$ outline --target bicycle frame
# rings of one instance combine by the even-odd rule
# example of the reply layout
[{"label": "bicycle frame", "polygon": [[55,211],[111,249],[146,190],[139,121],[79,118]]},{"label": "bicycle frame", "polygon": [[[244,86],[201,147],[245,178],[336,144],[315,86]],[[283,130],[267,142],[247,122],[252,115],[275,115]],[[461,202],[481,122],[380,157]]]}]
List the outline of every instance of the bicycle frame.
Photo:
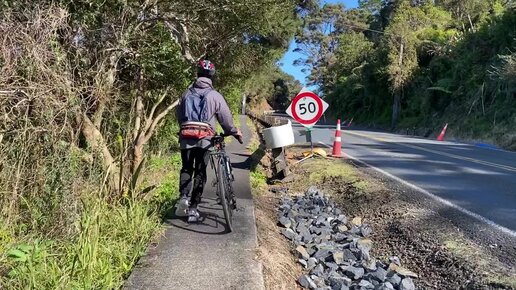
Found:
[{"label": "bicycle frame", "polygon": [[233,210],[236,209],[236,202],[232,186],[232,182],[234,181],[234,177],[230,160],[225,151],[224,136],[216,136],[212,138],[212,144],[215,149],[214,151],[210,153],[210,163],[215,173],[215,179],[213,184],[217,189],[217,195],[223,208],[224,216],[226,220],[229,232],[232,232],[232,222]]},{"label": "bicycle frame", "polygon": [[226,153],[225,148],[225,144],[223,138],[224,137],[216,136],[213,140],[212,142],[214,143],[213,147],[216,148],[214,152],[210,153],[210,161],[212,169],[216,172],[216,180],[218,183],[218,175],[217,168],[215,165],[215,160],[214,160],[216,157],[218,162],[224,162],[225,164],[224,168],[226,169],[226,172],[230,182],[234,181],[234,177],[230,160]]}]

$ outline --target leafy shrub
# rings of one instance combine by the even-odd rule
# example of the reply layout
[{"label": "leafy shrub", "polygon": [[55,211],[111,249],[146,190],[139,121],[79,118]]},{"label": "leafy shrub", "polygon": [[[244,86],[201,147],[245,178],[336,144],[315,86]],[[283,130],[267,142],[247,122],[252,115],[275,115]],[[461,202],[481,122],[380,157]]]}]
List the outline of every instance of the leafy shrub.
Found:
[{"label": "leafy shrub", "polygon": [[72,240],[51,240],[29,239],[28,241],[12,245],[3,258],[10,267],[7,275],[0,278],[0,285],[13,289],[116,289],[122,285],[124,277],[128,274],[139,257],[144,251],[149,241],[155,234],[156,230],[160,225],[160,220],[150,203],[129,201],[125,204],[113,204],[94,198],[84,198],[80,218],[76,224],[76,234]]}]

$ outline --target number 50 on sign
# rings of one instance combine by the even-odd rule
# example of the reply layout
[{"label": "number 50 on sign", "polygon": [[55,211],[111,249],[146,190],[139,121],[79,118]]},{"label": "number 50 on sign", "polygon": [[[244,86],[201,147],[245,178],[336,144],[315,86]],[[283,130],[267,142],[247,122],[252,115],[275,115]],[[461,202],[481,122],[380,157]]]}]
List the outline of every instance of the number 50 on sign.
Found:
[{"label": "number 50 on sign", "polygon": [[325,101],[318,97],[315,93],[308,91],[301,91],[292,101],[289,107],[287,108],[286,113],[304,126],[307,127],[311,127],[317,123],[320,118],[329,106]]}]

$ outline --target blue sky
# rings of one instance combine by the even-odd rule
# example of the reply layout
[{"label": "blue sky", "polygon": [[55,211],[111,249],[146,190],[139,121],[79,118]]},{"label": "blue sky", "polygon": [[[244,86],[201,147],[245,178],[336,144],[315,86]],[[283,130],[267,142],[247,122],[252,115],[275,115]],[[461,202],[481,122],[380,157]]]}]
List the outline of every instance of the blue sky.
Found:
[{"label": "blue sky", "polygon": [[[288,51],[280,61],[282,70],[292,75],[304,85],[305,85],[305,79],[307,75],[301,71],[302,67],[293,65],[294,60],[301,58],[304,55],[292,51],[296,48],[296,44],[292,41],[288,50]],[[321,2],[326,3],[343,3],[346,8],[350,8],[357,7],[358,3],[358,0],[327,0]]]}]

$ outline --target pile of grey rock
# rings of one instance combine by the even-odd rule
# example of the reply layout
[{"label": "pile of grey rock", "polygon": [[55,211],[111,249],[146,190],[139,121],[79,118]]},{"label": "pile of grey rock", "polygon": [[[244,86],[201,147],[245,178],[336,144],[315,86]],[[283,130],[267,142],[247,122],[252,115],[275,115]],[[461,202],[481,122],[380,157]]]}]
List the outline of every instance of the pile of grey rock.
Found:
[{"label": "pile of grey rock", "polygon": [[284,198],[279,207],[279,222],[283,227],[282,234],[296,245],[295,251],[300,263],[307,270],[308,274],[302,275],[298,280],[299,284],[306,289],[345,290],[351,289],[370,290],[368,289],[381,290],[393,289],[402,290],[411,290],[415,289],[412,278],[418,278],[416,274],[401,266],[398,257],[391,257],[387,263],[379,261],[370,256],[372,241],[367,238],[372,232],[371,227],[363,223],[361,218],[357,217],[350,220],[337,208],[333,202],[315,187],[311,187],[303,196],[293,198]]}]

